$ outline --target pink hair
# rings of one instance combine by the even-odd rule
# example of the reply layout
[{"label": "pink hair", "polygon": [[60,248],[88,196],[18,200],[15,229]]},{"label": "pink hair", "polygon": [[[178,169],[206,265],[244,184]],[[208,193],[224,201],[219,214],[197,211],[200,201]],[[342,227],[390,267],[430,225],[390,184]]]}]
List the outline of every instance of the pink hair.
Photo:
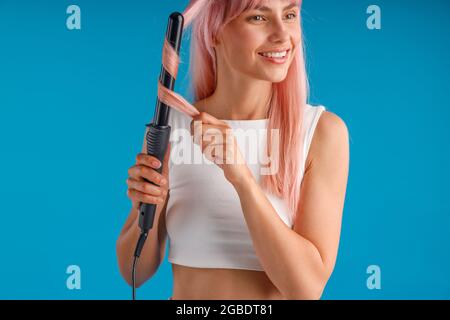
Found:
[{"label": "pink hair", "polygon": [[[302,42],[301,41],[289,70],[286,79],[278,83],[273,83],[271,100],[269,106],[268,116],[269,120],[267,132],[271,132],[272,127],[280,130],[280,154],[277,174],[261,175],[261,187],[267,191],[286,200],[289,209],[291,221],[294,221],[298,206],[300,194],[300,188],[303,174],[300,170],[302,160],[303,141],[300,136],[303,124],[303,114],[307,99],[308,86],[305,69],[304,55]],[[196,101],[209,97],[216,89],[216,59],[212,41],[225,25],[245,11],[267,0],[191,0],[183,14],[185,20],[184,29],[192,24],[192,35],[189,71],[192,77],[191,90]],[[166,104],[191,117],[199,114],[198,110],[181,96],[159,84],[158,93],[160,100]],[[167,71],[176,78],[179,62],[179,58],[170,44],[166,40],[163,51],[163,64]],[[271,140],[269,134],[267,140],[267,150],[271,151]]]}]

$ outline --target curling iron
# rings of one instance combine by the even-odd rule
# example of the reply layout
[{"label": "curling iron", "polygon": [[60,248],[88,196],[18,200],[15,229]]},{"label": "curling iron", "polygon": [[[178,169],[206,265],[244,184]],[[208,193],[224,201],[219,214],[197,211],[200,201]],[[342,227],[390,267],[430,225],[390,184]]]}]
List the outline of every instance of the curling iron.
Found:
[{"label": "curling iron", "polygon": [[[157,170],[161,174],[163,166],[163,160],[170,140],[171,127],[168,124],[170,112],[170,107],[157,98],[154,117],[151,123],[147,124],[148,130],[146,135],[147,149],[147,154],[156,157],[162,164]],[[139,207],[139,225],[141,232],[135,249],[132,270],[132,299],[136,300],[136,266],[145,242],[149,231],[153,226],[154,219],[157,205],[153,204],[141,203]],[[178,12],[174,12],[169,17],[166,35],[166,41],[170,44],[177,54],[179,54],[183,30],[184,18],[182,14]],[[161,71],[159,80],[161,85],[170,90],[173,90],[175,85],[175,78],[165,69],[163,64]],[[153,182],[146,180],[148,182],[154,184]]]}]

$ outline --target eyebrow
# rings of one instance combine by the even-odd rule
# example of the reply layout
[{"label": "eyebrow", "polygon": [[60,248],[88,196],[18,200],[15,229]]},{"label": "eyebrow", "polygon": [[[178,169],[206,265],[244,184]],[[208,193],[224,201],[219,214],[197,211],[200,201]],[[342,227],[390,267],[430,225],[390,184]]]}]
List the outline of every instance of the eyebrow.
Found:
[{"label": "eyebrow", "polygon": [[[261,6],[259,5],[255,7],[254,10],[265,11],[272,11],[269,7],[265,6]],[[294,2],[284,8],[283,11],[299,6],[299,4],[298,2]]]}]

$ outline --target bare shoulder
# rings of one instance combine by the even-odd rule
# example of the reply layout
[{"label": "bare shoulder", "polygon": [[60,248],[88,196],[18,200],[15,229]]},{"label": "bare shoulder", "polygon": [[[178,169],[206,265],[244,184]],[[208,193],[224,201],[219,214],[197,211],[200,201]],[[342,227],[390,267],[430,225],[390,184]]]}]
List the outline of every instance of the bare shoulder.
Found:
[{"label": "bare shoulder", "polygon": [[344,162],[348,156],[349,135],[347,126],[343,119],[334,113],[329,111],[324,111],[319,118],[311,143],[307,161],[308,165],[308,168],[320,159],[324,160],[328,159],[332,160],[333,158],[337,161],[337,157],[341,158]]},{"label": "bare shoulder", "polygon": [[321,256],[325,267],[325,274],[327,281],[333,270],[337,256],[343,212],[349,169],[348,131],[345,122],[338,116],[332,112],[324,111],[321,115],[315,129],[310,147],[311,163],[305,172],[303,179],[298,213],[294,225],[294,230],[308,239],[315,245]]},{"label": "bare shoulder", "polygon": [[324,111],[320,117],[316,128],[316,132],[317,136],[321,138],[332,137],[337,137],[336,139],[342,142],[347,141],[348,133],[348,129],[346,124],[343,119],[342,119],[337,115],[329,111]]}]

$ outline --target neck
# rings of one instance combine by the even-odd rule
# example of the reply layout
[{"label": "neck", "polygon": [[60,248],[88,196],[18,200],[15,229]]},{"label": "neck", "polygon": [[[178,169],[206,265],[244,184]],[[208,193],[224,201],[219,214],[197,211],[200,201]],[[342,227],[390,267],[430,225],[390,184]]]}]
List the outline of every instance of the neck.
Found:
[{"label": "neck", "polygon": [[211,96],[203,100],[197,104],[198,110],[206,112],[219,119],[234,120],[249,120],[264,119],[268,118],[268,110],[272,92],[272,82],[260,80],[241,74],[237,74],[232,72],[228,72],[225,74],[219,74],[217,83],[218,83],[216,90]]}]

